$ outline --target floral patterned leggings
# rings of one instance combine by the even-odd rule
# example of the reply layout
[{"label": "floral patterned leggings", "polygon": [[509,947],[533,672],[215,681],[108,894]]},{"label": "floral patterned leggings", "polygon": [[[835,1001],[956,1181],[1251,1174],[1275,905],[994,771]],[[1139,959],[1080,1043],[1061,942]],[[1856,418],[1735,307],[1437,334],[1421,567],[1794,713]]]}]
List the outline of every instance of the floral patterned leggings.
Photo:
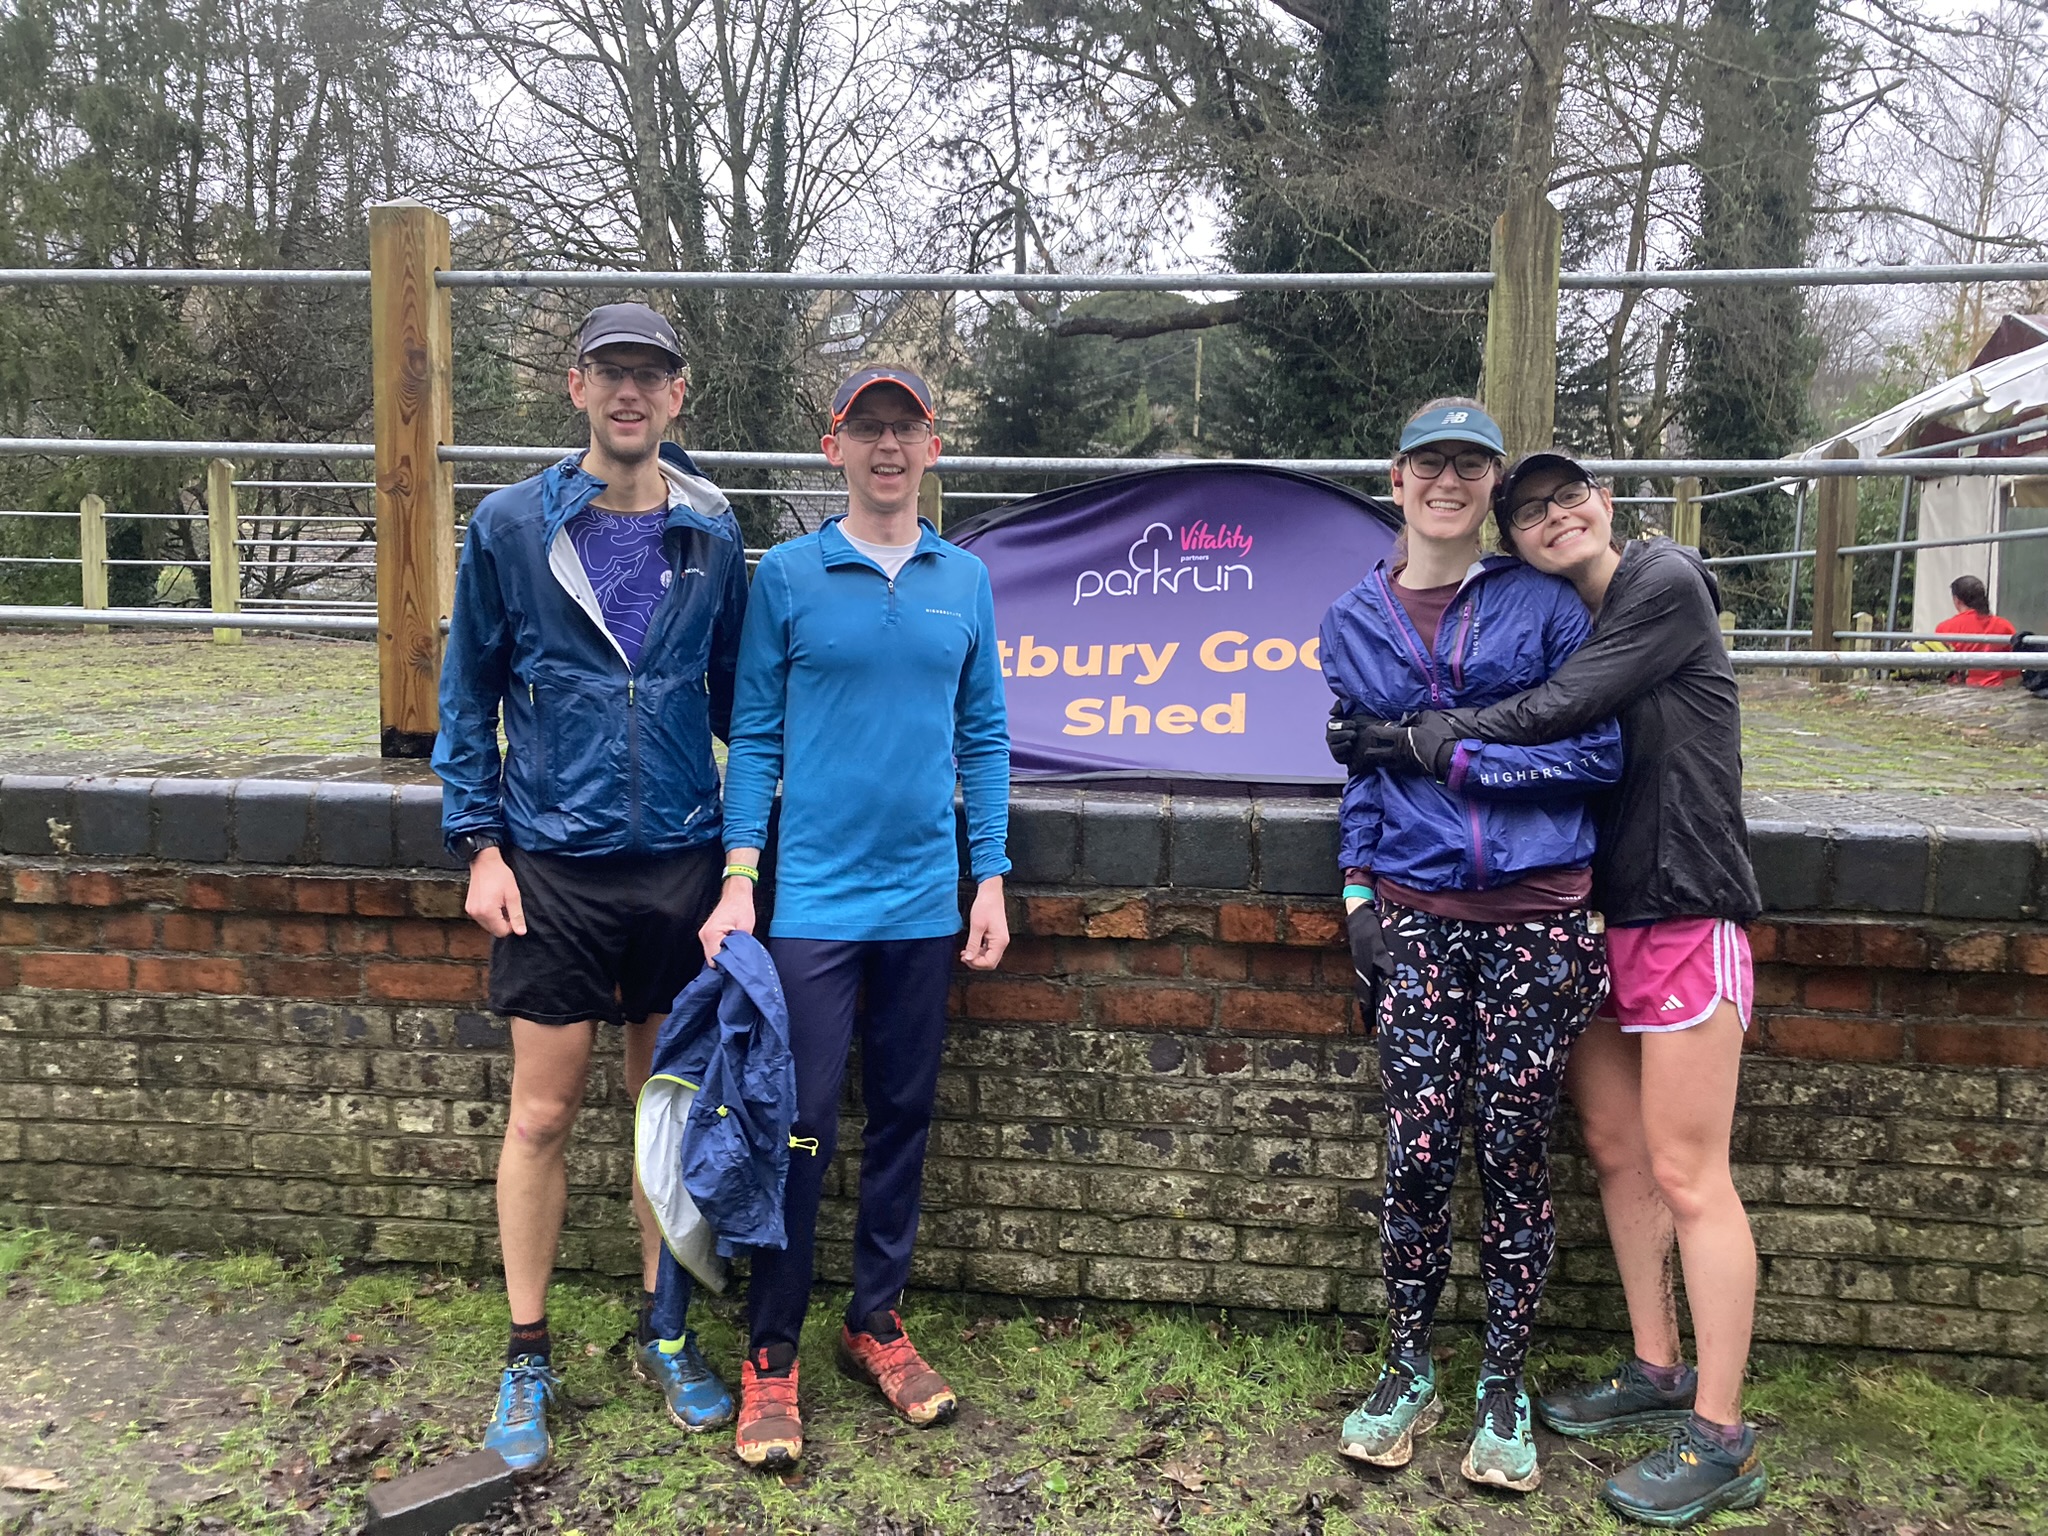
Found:
[{"label": "floral patterned leggings", "polygon": [[1387,1169],[1381,1232],[1382,1261],[1389,1306],[1389,1349],[1413,1353],[1428,1349],[1432,1320],[1450,1267],[1452,1187],[1460,1151],[1468,1082],[1478,1111],[1475,1135],[1484,1207],[1480,1264],[1486,1299],[1483,1370],[1518,1376],[1528,1351],[1532,1322],[1554,1254],[1555,1226],[1549,1185],[1548,1142],[1570,1049],[1609,989],[1604,939],[1585,907],[1534,920],[1493,925],[1436,916],[1387,902],[1381,908],[1383,931],[1395,965],[1378,1005],[1379,1049],[1387,1119]]}]

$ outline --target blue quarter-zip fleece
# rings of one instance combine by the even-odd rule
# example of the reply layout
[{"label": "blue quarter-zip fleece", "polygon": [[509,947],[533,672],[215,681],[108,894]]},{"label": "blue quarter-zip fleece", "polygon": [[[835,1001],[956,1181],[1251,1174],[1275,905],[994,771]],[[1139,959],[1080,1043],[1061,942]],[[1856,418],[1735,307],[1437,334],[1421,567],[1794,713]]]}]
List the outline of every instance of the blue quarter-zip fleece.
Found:
[{"label": "blue quarter-zip fleece", "polygon": [[[1585,796],[1619,780],[1622,764],[1621,730],[1611,717],[1576,735],[1542,746],[1514,747],[1469,740],[1458,743],[1447,784],[1415,771],[1376,768],[1348,781],[1340,808],[1340,866],[1365,868],[1419,890],[1487,890],[1540,870],[1588,864],[1596,839]],[[1590,618],[1571,585],[1508,556],[1490,556],[1473,565],[1439,626],[1434,647],[1426,645],[1391,589],[1393,575],[1384,561],[1329,608],[1321,627],[1321,656],[1326,678],[1348,713],[1395,721],[1417,711],[1495,702],[1547,680],[1590,634]]]},{"label": "blue quarter-zip fleece", "polygon": [[782,784],[772,934],[780,939],[885,940],[942,937],[961,928],[954,791],[957,782],[965,798],[971,874],[976,881],[1007,873],[1009,746],[990,582],[979,558],[943,540],[921,519],[918,548],[893,581],[848,542],[834,517],[817,532],[774,547],[758,566],[741,646],[726,782],[725,844],[728,849],[762,847],[778,778]]},{"label": "blue quarter-zip fleece", "polygon": [[[747,589],[742,535],[725,499],[678,447],[664,443],[659,451],[670,502],[662,543],[671,579],[652,616],[635,666],[606,628],[594,590],[564,528],[605,489],[574,455],[481,501],[465,536],[440,683],[440,726],[431,763],[444,785],[443,836],[490,831],[522,850],[577,855],[660,854],[714,842],[720,833],[719,792],[711,736],[727,732]],[[507,749],[501,761],[497,723],[502,708]]]}]

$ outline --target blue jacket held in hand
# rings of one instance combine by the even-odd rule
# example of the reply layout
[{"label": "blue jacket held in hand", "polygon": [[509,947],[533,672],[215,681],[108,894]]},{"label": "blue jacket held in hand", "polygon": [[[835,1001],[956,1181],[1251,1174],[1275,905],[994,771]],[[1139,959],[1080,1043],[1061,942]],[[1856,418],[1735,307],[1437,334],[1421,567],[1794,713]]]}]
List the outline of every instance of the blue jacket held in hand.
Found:
[{"label": "blue jacket held in hand", "polygon": [[[657,1189],[671,1190],[677,1170],[690,1201],[716,1235],[718,1254],[729,1258],[744,1248],[784,1248],[783,1192],[791,1151],[796,1092],[787,1007],[777,973],[764,946],[749,933],[729,933],[714,967],[706,967],[683,991],[659,1032],[640,1114],[646,1120],[653,1107],[647,1093],[695,1088],[677,1145],[641,1137],[638,1154],[643,1187],[660,1213]],[[815,1143],[803,1144],[815,1156]]]},{"label": "blue jacket held in hand", "polygon": [[[1586,796],[1619,780],[1623,759],[1619,726],[1610,718],[1563,740],[1533,748],[1460,741],[1446,783],[1417,771],[1384,768],[1352,776],[1340,809],[1340,861],[1420,890],[1482,890],[1510,884],[1539,870],[1585,866],[1595,850],[1594,824]],[[1495,702],[1546,680],[1590,634],[1591,620],[1572,586],[1508,556],[1488,556],[1473,564],[1440,624],[1434,647],[1425,644],[1391,587],[1395,576],[1384,560],[1327,611],[1321,627],[1321,659],[1326,678],[1347,713],[1394,721],[1418,711]]]},{"label": "blue jacket held in hand", "polygon": [[[727,734],[748,589],[742,536],[726,499],[673,443],[659,448],[670,500],[664,538],[670,581],[654,611],[636,667],[606,628],[598,599],[565,525],[605,489],[572,454],[544,472],[485,497],[470,523],[461,557],[440,687],[440,726],[431,763],[444,784],[443,837],[489,832],[523,850],[578,855],[667,853],[715,842],[720,834],[720,796],[711,736]],[[497,725],[502,708],[507,749],[501,761]]]}]

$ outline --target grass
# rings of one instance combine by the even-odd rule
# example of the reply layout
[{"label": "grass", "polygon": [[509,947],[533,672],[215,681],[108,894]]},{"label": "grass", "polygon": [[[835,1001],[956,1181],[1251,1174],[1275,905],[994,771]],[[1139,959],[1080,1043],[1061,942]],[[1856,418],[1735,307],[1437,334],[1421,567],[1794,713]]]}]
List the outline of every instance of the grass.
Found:
[{"label": "grass", "polygon": [[[954,1427],[913,1431],[829,1368],[839,1297],[821,1295],[805,1338],[803,1396],[811,1446],[799,1474],[767,1478],[739,1467],[722,1432],[695,1439],[671,1428],[627,1370],[628,1300],[614,1287],[572,1278],[558,1285],[550,1305],[566,1399],[554,1418],[558,1462],[490,1530],[562,1533],[846,1533],[850,1536],[971,1536],[1021,1530],[1228,1536],[1621,1531],[1593,1496],[1599,1479],[1651,1443],[1575,1446],[1544,1437],[1546,1488],[1527,1499],[1497,1499],[1467,1490],[1455,1470],[1478,1361],[1470,1338],[1439,1346],[1451,1416],[1402,1474],[1363,1473],[1334,1455],[1335,1425],[1362,1398],[1377,1368],[1369,1326],[1318,1318],[1259,1323],[1180,1310],[1088,1307],[1081,1312],[915,1297],[906,1320],[930,1359],[959,1386],[967,1406]],[[0,1365],[13,1389],[0,1397],[0,1463],[50,1468],[71,1484],[63,1493],[0,1494],[0,1532],[353,1530],[369,1485],[474,1446],[494,1390],[507,1314],[494,1280],[421,1269],[109,1250],[39,1230],[0,1230]],[[1764,1430],[1773,1493],[1761,1514],[1721,1517],[1714,1528],[1835,1533],[2040,1530],[2048,1523],[2048,1406],[1969,1391],[1915,1372],[1795,1355],[1760,1373],[1748,1403]],[[730,1372],[739,1347],[732,1302],[716,1301],[694,1312],[707,1355]],[[1538,1382],[1600,1368],[1605,1362],[1554,1351],[1535,1362]]]},{"label": "grass", "polygon": [[[10,631],[0,664],[0,771],[248,773],[254,767],[283,772],[279,759],[374,759],[379,735],[375,647],[363,642],[252,635],[236,646],[216,646],[206,635],[110,634]],[[1913,789],[1942,793],[2048,793],[2048,705],[2009,687],[1988,698],[1982,690],[1832,684],[1817,688],[1772,679],[1745,689],[1745,765],[1751,790]]]}]

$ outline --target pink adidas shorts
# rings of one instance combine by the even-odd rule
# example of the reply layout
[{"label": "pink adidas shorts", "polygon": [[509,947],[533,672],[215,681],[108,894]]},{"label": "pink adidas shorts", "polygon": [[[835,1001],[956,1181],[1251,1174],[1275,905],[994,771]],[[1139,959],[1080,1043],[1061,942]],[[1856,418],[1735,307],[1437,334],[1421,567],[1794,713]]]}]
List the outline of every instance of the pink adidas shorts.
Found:
[{"label": "pink adidas shorts", "polygon": [[1732,921],[1707,918],[1676,918],[1641,926],[1613,927],[1607,933],[1611,994],[1600,1014],[1616,1019],[1624,1033],[1675,1032],[1703,1023],[1723,999],[1734,1002],[1745,1031],[1750,1024],[1754,986],[1752,953],[1745,929]]}]

